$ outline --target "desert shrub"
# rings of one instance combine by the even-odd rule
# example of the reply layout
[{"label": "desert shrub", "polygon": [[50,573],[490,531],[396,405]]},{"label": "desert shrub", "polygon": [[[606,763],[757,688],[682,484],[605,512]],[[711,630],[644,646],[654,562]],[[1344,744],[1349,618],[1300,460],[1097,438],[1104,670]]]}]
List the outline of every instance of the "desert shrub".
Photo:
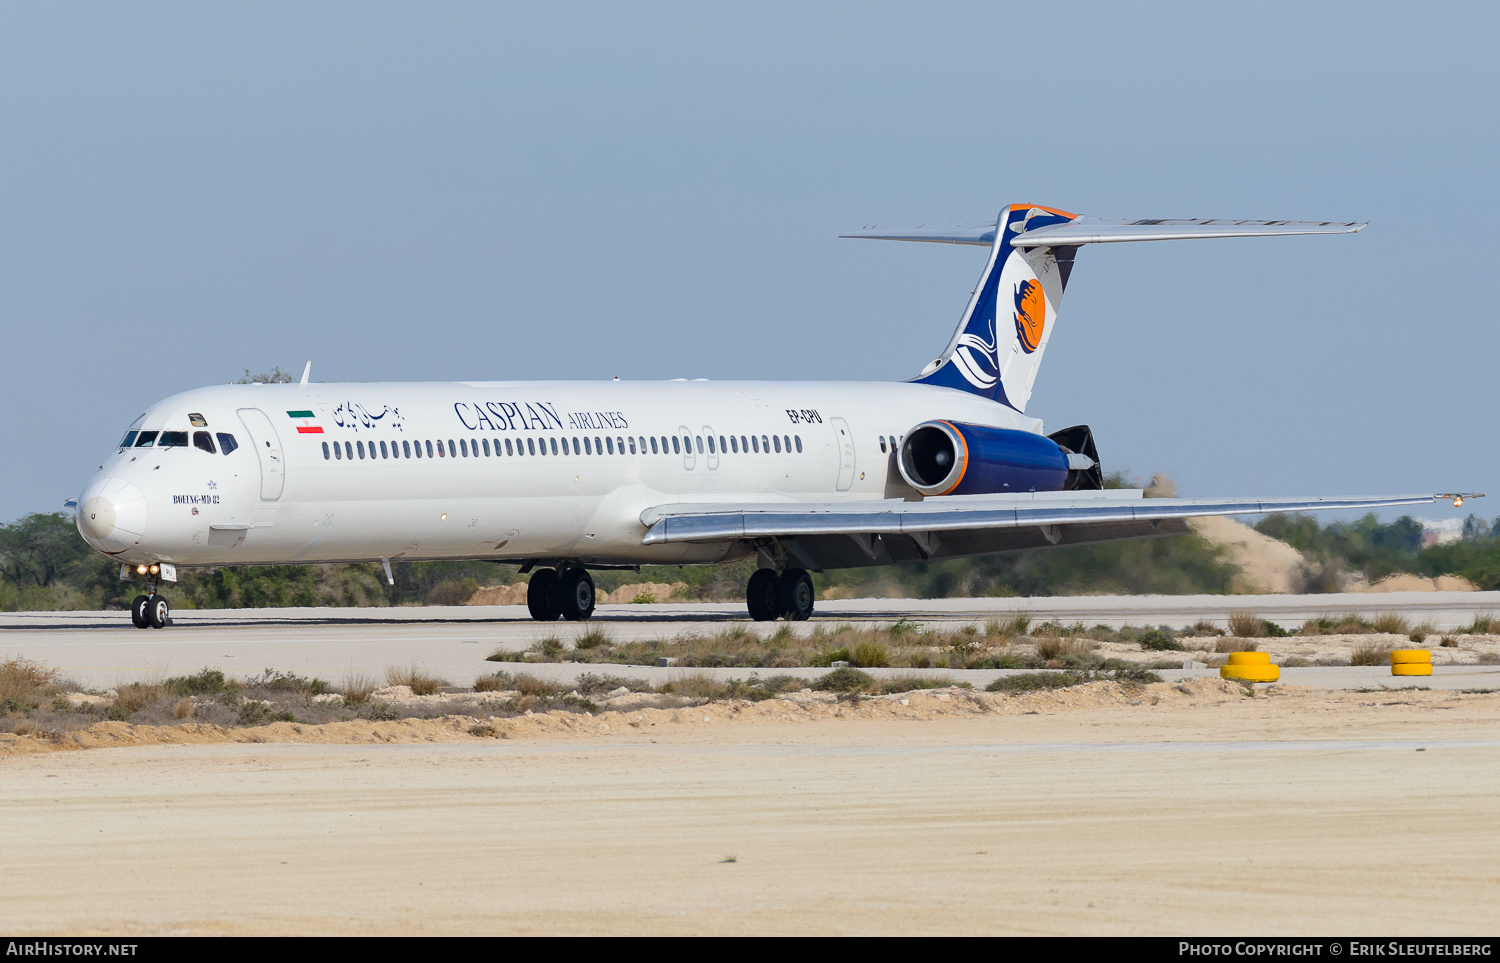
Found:
[{"label": "desert shrub", "polygon": [[378,686],[376,680],[371,676],[362,672],[355,672],[346,677],[339,689],[344,701],[351,704],[361,704],[368,703],[373,693]]},{"label": "desert shrub", "polygon": [[1410,630],[1407,620],[1399,614],[1391,612],[1380,613],[1374,620],[1372,626],[1374,632],[1385,634],[1406,634]]},{"label": "desert shrub", "polygon": [[414,695],[432,695],[437,693],[440,688],[449,685],[446,681],[427,673],[414,665],[403,668],[387,668],[386,673],[387,683],[392,686],[408,686]]},{"label": "desert shrub", "polygon": [[813,682],[810,687],[818,691],[849,692],[874,691],[876,687],[874,678],[868,674],[851,667],[836,669]]},{"label": "desert shrub", "polygon": [[1156,651],[1184,651],[1184,646],[1165,632],[1158,630],[1151,630],[1144,635],[1139,643],[1143,650]]},{"label": "desert shrub", "polygon": [[919,623],[906,618],[902,618],[888,628],[888,633],[893,640],[899,640],[908,635],[921,634],[921,627]]},{"label": "desert shrub", "polygon": [[574,639],[574,649],[589,650],[610,645],[613,641],[606,631],[600,628],[591,628]]},{"label": "desert shrub", "polygon": [[50,695],[55,687],[56,670],[48,669],[33,661],[17,657],[0,662],[0,705],[6,706],[9,711],[23,711],[38,708],[43,700]]},{"label": "desert shrub", "polygon": [[558,694],[561,690],[561,686],[556,683],[548,681],[527,673],[517,673],[512,680],[513,687],[523,696],[548,697]]},{"label": "desert shrub", "polygon": [[881,685],[881,691],[887,694],[894,694],[919,690],[952,687],[955,683],[951,676],[932,676],[898,675],[884,681]]},{"label": "desert shrub", "polygon": [[889,666],[891,660],[890,653],[886,646],[872,641],[864,641],[857,644],[853,649],[849,661],[854,665],[865,668]]},{"label": "desert shrub", "polygon": [[1429,622],[1423,622],[1412,628],[1408,634],[1409,640],[1417,644],[1423,643],[1428,636],[1434,632],[1434,626]]},{"label": "desert shrub", "polygon": [[164,684],[165,690],[168,694],[179,696],[203,696],[219,698],[231,698],[237,695],[242,687],[237,683],[226,678],[221,670],[205,668],[195,675],[169,678]]},{"label": "desert shrub", "polygon": [[511,689],[513,684],[513,677],[504,671],[477,678],[473,686],[473,692],[507,691]]},{"label": "desert shrub", "polygon": [[511,650],[497,649],[485,658],[486,661],[497,662],[521,662],[526,661],[527,652],[523,650]]},{"label": "desert shrub", "polygon": [[167,696],[167,689],[162,683],[135,682],[118,686],[116,690],[116,698],[112,708],[111,718],[123,719],[141,710],[163,701]]},{"label": "desert shrub", "polygon": [[1229,633],[1237,637],[1248,638],[1261,637],[1264,633],[1264,621],[1257,614],[1245,611],[1236,611],[1229,614],[1228,621]]},{"label": "desert shrub", "polygon": [[1072,672],[1029,672],[1000,678],[986,686],[986,691],[1015,693],[1069,687],[1079,684],[1085,680],[1080,674]]},{"label": "desert shrub", "polygon": [[1098,641],[1087,638],[1079,638],[1065,639],[1058,637],[1042,637],[1037,640],[1036,645],[1037,655],[1044,660],[1049,661],[1060,659],[1064,659],[1097,649]]},{"label": "desert shrub", "polygon": [[260,675],[245,680],[244,687],[283,693],[294,693],[307,697],[323,694],[332,691],[331,685],[323,679],[302,677],[292,673],[277,671],[268,668]]},{"label": "desert shrub", "polygon": [[1500,664],[1500,653],[1492,652],[1484,652],[1479,654],[1478,659],[1479,664],[1489,665]]},{"label": "desert shrub", "polygon": [[1326,635],[1367,634],[1373,631],[1373,624],[1353,614],[1344,615],[1327,615],[1305,622],[1300,631],[1301,635]]},{"label": "desert shrub", "polygon": [[1481,613],[1476,615],[1472,623],[1468,626],[1459,630],[1459,634],[1468,634],[1483,635],[1494,634],[1500,630],[1500,618],[1490,613]]},{"label": "desert shrub", "polygon": [[1190,627],[1190,631],[1195,635],[1200,635],[1205,636],[1210,635],[1221,636],[1225,634],[1225,630],[1216,626],[1212,622],[1205,620],[1200,620]]},{"label": "desert shrub", "polygon": [[1258,650],[1258,642],[1250,639],[1238,638],[1227,638],[1218,640],[1215,644],[1214,651],[1218,653],[1245,652],[1253,652]]},{"label": "desert shrub", "polygon": [[1371,643],[1364,643],[1355,648],[1350,658],[1350,666],[1379,666],[1389,664],[1389,660],[1392,649],[1390,645]]},{"label": "desert shrub", "polygon": [[437,583],[427,594],[427,605],[464,605],[478,591],[479,587],[478,581],[472,577],[459,580],[447,580]]},{"label": "desert shrub", "polygon": [[[1457,648],[1458,644],[1457,640],[1451,636],[1446,635],[1441,637],[1440,642],[1440,647],[1449,648]],[[1413,639],[1413,641],[1420,642],[1420,639]]]},{"label": "desert shrub", "polygon": [[533,650],[539,652],[546,661],[555,661],[559,660],[565,648],[564,642],[554,636],[547,636],[540,640],[533,646]]},{"label": "desert shrub", "polygon": [[1054,621],[1039,624],[1031,629],[1030,635],[1037,638],[1058,637],[1062,636],[1064,632],[1063,627]]}]

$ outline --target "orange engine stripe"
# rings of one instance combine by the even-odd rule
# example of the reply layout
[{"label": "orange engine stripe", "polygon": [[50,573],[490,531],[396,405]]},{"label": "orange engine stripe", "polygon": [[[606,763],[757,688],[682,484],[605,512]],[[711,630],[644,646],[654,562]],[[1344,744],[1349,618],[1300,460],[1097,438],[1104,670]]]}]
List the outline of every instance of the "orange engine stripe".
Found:
[{"label": "orange engine stripe", "polygon": [[962,433],[951,422],[943,421],[942,423],[947,425],[954,430],[963,446],[964,466],[957,479],[950,488],[940,493],[942,496],[948,494],[955,490],[961,483],[967,470],[968,460],[967,442]]},{"label": "orange engine stripe", "polygon": [[1023,210],[1028,210],[1034,208],[1071,219],[1076,219],[1078,215],[1058,209],[1032,204],[1013,204],[1010,208],[1011,212]]}]

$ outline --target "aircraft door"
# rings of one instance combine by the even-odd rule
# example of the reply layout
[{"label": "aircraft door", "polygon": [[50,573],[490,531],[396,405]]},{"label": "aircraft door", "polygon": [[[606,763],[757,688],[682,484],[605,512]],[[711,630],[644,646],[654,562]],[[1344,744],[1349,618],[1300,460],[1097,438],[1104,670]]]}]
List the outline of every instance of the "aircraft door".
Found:
[{"label": "aircraft door", "polygon": [[685,470],[691,470],[695,469],[696,459],[693,448],[693,434],[687,426],[681,425],[677,431],[685,448],[683,454]]},{"label": "aircraft door", "polygon": [[274,501],[281,496],[284,485],[284,461],[280,446],[279,437],[271,421],[262,410],[251,408],[243,408],[236,411],[246,428],[259,461],[261,473],[261,500]]},{"label": "aircraft door", "polygon": [[705,425],[702,430],[708,447],[706,455],[708,470],[716,470],[719,466],[719,455],[716,435],[710,426]]},{"label": "aircraft door", "polygon": [[836,433],[835,438],[839,454],[839,472],[837,482],[837,491],[848,491],[852,485],[855,469],[855,452],[852,434],[846,421],[841,418],[830,418],[829,423]]}]

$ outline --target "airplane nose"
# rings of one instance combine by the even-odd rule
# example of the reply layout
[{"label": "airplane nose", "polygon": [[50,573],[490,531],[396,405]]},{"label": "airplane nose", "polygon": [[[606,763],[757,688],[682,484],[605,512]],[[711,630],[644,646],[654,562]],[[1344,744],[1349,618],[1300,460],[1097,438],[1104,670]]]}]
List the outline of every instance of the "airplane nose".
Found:
[{"label": "airplane nose", "polygon": [[147,505],[145,497],[138,488],[124,479],[106,477],[93,483],[80,500],[77,518],[78,530],[90,544],[107,553],[114,554],[132,547],[144,536],[147,517]]}]

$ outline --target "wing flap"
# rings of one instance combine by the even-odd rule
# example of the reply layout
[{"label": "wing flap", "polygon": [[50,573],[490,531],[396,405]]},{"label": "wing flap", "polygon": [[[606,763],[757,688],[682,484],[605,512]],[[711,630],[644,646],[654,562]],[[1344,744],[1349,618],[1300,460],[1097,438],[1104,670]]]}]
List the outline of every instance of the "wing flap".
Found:
[{"label": "wing flap", "polygon": [[1020,501],[985,498],[957,505],[958,498],[915,502],[888,500],[860,503],[750,504],[716,506],[701,504],[664,505],[647,510],[641,517],[648,530],[643,545],[836,535],[906,535],[939,532],[1151,522],[1209,516],[1265,514],[1279,512],[1382,508],[1426,504],[1457,497],[1452,494],[1427,494],[1306,498],[1260,498],[1144,499],[1107,492],[1095,500],[1073,496],[1056,504],[1044,504],[1041,499]]}]

